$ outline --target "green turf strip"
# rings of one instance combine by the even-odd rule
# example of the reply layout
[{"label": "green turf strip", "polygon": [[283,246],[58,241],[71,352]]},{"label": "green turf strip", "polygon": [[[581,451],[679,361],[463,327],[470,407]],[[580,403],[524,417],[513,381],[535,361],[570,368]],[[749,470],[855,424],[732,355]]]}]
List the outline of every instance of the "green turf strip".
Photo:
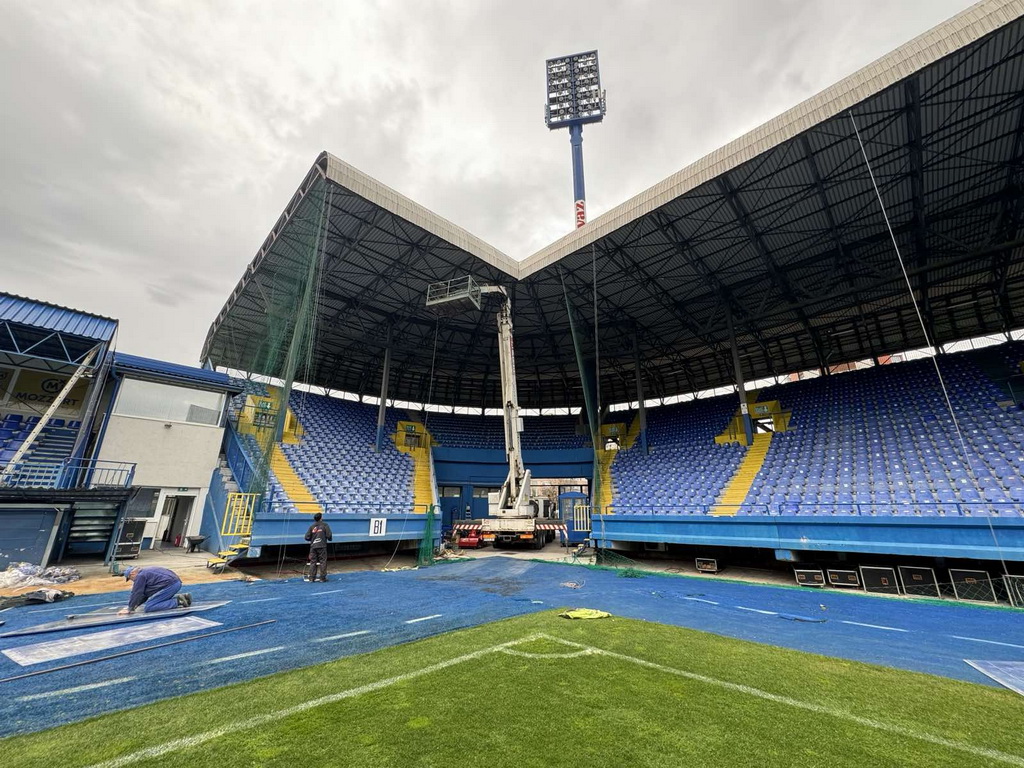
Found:
[{"label": "green turf strip", "polygon": [[[490,651],[468,660],[186,748],[132,763],[139,766],[434,766],[636,766],[722,765],[735,766],[986,766],[1014,764],[878,729],[850,719],[805,709],[611,656],[594,654],[565,658],[532,658]],[[87,766],[307,702],[312,699],[401,676],[538,632],[670,668],[735,684],[967,745],[1017,756],[1024,767],[1024,701],[1010,691],[760,645],[680,628],[624,619],[572,622],[547,613],[520,617],[204,693],[195,694],[30,735],[0,740],[2,766]],[[517,653],[565,655],[581,650],[542,638],[511,647]]]}]

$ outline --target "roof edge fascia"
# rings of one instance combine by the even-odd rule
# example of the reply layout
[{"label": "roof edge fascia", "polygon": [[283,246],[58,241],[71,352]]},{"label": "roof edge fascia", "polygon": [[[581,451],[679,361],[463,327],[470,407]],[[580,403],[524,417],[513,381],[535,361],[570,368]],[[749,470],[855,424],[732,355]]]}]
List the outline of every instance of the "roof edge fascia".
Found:
[{"label": "roof edge fascia", "polygon": [[375,205],[455,246],[515,279],[519,279],[520,263],[478,237],[326,151],[317,158],[316,164],[321,170],[327,180],[336,184],[367,200]]}]

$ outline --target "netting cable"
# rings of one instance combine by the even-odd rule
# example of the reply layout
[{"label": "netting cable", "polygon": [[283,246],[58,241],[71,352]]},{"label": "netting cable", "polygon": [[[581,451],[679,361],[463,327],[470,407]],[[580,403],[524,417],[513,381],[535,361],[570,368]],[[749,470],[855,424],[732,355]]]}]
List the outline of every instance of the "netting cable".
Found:
[{"label": "netting cable", "polygon": [[[907,270],[879,188],[856,121],[851,109],[848,114],[880,208],[893,245],[895,254],[899,264],[927,347],[931,353],[931,358],[962,452],[966,467],[976,490],[980,488],[970,455],[943,376],[938,362],[938,350],[930,336],[916,297],[911,279]],[[1004,574],[1008,576],[1008,570],[990,515],[985,516]],[[960,495],[959,485],[956,492]]]}]

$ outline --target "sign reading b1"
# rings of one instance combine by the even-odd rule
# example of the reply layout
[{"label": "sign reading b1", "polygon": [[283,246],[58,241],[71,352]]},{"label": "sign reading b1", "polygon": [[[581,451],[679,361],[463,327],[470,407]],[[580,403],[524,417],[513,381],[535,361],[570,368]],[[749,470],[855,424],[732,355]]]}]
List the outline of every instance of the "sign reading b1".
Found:
[{"label": "sign reading b1", "polygon": [[382,537],[386,535],[387,518],[371,518],[369,522],[369,537]]}]

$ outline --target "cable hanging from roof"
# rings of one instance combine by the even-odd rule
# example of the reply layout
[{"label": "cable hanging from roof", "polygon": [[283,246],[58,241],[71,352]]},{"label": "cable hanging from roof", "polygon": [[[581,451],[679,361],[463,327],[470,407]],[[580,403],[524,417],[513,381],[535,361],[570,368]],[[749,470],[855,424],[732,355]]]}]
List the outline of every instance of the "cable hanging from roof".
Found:
[{"label": "cable hanging from roof", "polygon": [[[930,352],[935,372],[961,448],[965,464],[976,490],[981,490],[978,480],[959,421],[956,415],[938,360],[938,349],[933,343],[915,295],[913,285],[905,264],[863,141],[852,110],[848,110],[848,114],[882,214],[914,308],[926,345]],[[985,516],[1005,576],[1009,573],[990,515]],[[961,489],[958,484],[957,491],[962,501]]]}]

